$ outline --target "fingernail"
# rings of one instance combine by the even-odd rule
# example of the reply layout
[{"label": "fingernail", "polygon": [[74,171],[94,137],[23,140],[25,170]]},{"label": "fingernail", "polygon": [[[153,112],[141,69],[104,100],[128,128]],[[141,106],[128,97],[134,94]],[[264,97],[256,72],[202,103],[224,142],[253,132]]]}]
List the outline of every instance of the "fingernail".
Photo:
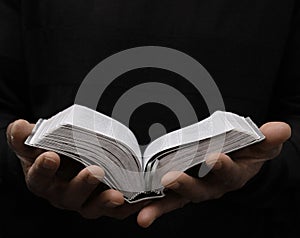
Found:
[{"label": "fingernail", "polygon": [[46,169],[55,169],[57,165],[57,164],[55,160],[51,158],[45,157],[43,161],[42,166]]},{"label": "fingernail", "polygon": [[94,185],[100,183],[100,179],[91,174],[88,175],[86,180],[88,184]]},{"label": "fingernail", "polygon": [[101,167],[94,165],[87,167],[88,171],[90,172],[90,176],[88,178],[88,182],[92,184],[98,183],[99,181],[103,180],[104,176],[105,176],[105,172],[104,171]]},{"label": "fingernail", "polygon": [[163,176],[162,180],[161,181],[162,185],[166,187],[166,188],[170,188],[175,189],[179,187],[181,185],[175,180],[183,173],[179,171],[173,171],[171,172],[170,172]]},{"label": "fingernail", "polygon": [[119,206],[123,204],[115,201],[109,201],[105,203],[104,206],[108,208],[114,208]]},{"label": "fingernail", "polygon": [[154,218],[150,220],[147,227],[148,227],[153,224],[153,223],[155,220],[155,218]]},{"label": "fingernail", "polygon": [[214,164],[213,168],[214,170],[218,170],[222,168],[222,162],[218,161]]},{"label": "fingernail", "polygon": [[216,170],[221,168],[222,164],[220,161],[221,160],[207,160],[205,164],[208,168]]},{"label": "fingernail", "polygon": [[180,185],[178,182],[174,182],[169,184],[165,187],[167,188],[172,189],[177,189],[181,186]]}]

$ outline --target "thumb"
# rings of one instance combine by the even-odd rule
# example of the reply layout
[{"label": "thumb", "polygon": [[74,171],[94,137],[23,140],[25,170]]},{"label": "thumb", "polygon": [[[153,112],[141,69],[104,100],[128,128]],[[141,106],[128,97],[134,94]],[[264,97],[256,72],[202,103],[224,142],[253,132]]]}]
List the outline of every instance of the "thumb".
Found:
[{"label": "thumb", "polygon": [[261,132],[265,135],[265,140],[263,140],[261,144],[261,148],[268,147],[264,149],[266,149],[278,146],[282,144],[286,141],[291,137],[291,128],[287,123],[283,122],[270,122],[266,123],[260,127]]},{"label": "thumb", "polygon": [[28,159],[35,159],[41,152],[42,154],[42,150],[31,147],[24,144],[24,143],[26,139],[31,133],[34,127],[34,124],[30,124],[27,120],[19,119],[15,121],[8,125],[6,132],[7,140],[7,142],[11,149],[20,157]]}]

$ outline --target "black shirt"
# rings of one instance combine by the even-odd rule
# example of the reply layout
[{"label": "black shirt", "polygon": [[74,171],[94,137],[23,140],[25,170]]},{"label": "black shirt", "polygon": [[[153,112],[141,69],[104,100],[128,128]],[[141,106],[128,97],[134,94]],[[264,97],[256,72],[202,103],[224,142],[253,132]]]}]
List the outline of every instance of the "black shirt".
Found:
[{"label": "black shirt", "polygon": [[[299,220],[299,163],[300,73],[300,8],[297,0],[276,1],[266,0],[245,1],[233,0],[191,0],[187,1],[167,0],[153,1],[89,0],[0,0],[0,93],[1,155],[0,160],[1,192],[1,213],[4,219],[1,223],[0,230],[7,237],[18,235],[44,236],[63,235],[92,235],[100,236],[108,232],[114,235],[130,237],[181,236],[192,233],[196,235],[245,237],[293,237],[297,229],[296,225]],[[115,53],[134,47],[147,45],[168,47],[184,52],[202,64],[212,76],[222,94],[226,109],[244,116],[249,116],[259,125],[272,120],[281,120],[289,123],[293,131],[292,137],[284,146],[281,154],[274,160],[266,163],[260,173],[240,190],[226,194],[220,199],[189,205],[161,217],[148,230],[137,227],[135,215],[121,221],[108,218],[101,218],[97,220],[85,220],[75,213],[58,209],[30,193],[26,188],[19,161],[7,147],[5,136],[5,130],[8,123],[17,118],[24,118],[34,123],[40,117],[46,118],[72,104],[82,80],[98,63]],[[120,76],[106,89],[99,102],[98,110],[110,115],[115,104],[122,94],[134,86],[146,82],[156,81],[171,85],[181,92],[191,103],[200,119],[207,116],[208,110],[200,94],[187,80],[176,74],[160,69],[146,68],[132,71]],[[150,124],[158,120],[165,124],[169,131],[179,126],[173,114],[162,106],[148,104],[137,111],[130,125],[143,143],[149,142],[145,134]]]}]

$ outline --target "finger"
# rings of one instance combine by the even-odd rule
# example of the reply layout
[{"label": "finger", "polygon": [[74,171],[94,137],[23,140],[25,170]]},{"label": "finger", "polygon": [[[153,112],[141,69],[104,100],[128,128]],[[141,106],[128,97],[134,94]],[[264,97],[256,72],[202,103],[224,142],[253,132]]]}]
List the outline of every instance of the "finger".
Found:
[{"label": "finger", "polygon": [[82,216],[86,218],[91,219],[97,218],[108,214],[108,210],[114,208],[118,207],[124,204],[124,198],[122,193],[113,189],[109,189],[102,192],[98,195],[94,197],[90,200],[81,208],[80,212]]},{"label": "finger", "polygon": [[195,177],[187,175],[186,173],[175,171],[171,171],[164,175],[161,181],[163,185],[167,190],[171,190],[181,195],[194,202],[198,202],[206,200],[209,198],[208,189],[207,191],[203,181]]},{"label": "finger", "polygon": [[80,171],[78,175],[76,176],[70,181],[64,194],[64,199],[63,203],[65,208],[68,208],[74,210],[78,210],[84,203],[91,194],[97,187],[101,182],[104,176],[104,171],[101,167],[95,166],[90,166]]},{"label": "finger", "polygon": [[211,170],[217,170],[221,168],[221,163],[219,160],[220,155],[221,157],[221,153],[213,153],[209,155],[208,155],[205,161],[197,166],[198,171],[197,176],[197,177],[201,178],[206,176]]},{"label": "finger", "polygon": [[279,145],[283,143],[290,138],[291,134],[291,130],[290,126],[286,123],[282,122],[268,122],[260,127],[260,129],[265,136],[266,137],[264,141],[263,140],[260,146],[263,148],[268,149],[268,147],[273,147]]},{"label": "finger", "polygon": [[38,155],[42,153],[42,149],[38,149],[25,145],[24,143],[27,138],[31,133],[33,128],[34,128],[34,124],[30,124],[27,120],[19,119],[8,125],[6,133],[7,135],[7,141],[9,145],[21,159],[35,159]]},{"label": "finger", "polygon": [[114,208],[106,208],[105,215],[106,213],[106,216],[118,219],[123,219],[131,215],[136,213],[142,209],[144,207],[152,201],[147,200],[149,201],[143,201],[136,203],[133,204],[125,203],[121,206]]},{"label": "finger", "polygon": [[284,142],[290,138],[291,134],[291,129],[289,125],[283,122],[268,122],[260,127],[261,132],[265,135],[265,139],[259,143],[245,148],[239,151],[234,152],[229,155],[234,158],[248,158],[254,160],[268,160],[275,157],[280,153],[281,147]]},{"label": "finger", "polygon": [[156,201],[154,201],[149,204],[140,211],[137,217],[137,223],[142,227],[146,228],[150,226],[156,219],[163,215],[176,209],[181,208],[189,202],[189,200],[181,197],[177,194],[175,193],[171,193],[165,197]]},{"label": "finger", "polygon": [[194,177],[182,172],[173,171],[168,173],[164,175],[161,182],[166,188],[171,190],[185,197],[193,202],[200,202],[205,200],[218,198],[228,191],[241,187],[244,183],[245,180],[238,164],[231,160],[230,157],[224,154],[220,154],[218,161],[212,169],[212,174],[208,175],[206,179],[201,179]]},{"label": "finger", "polygon": [[[208,187],[210,193],[214,195],[215,199],[221,196],[226,192],[238,189],[242,187],[253,175],[251,167],[253,163],[246,162],[240,164],[231,159],[228,155],[220,154],[218,161],[219,165],[218,169],[213,169],[211,175],[207,177],[207,179],[205,182]],[[210,185],[213,184],[213,186]]]},{"label": "finger", "polygon": [[52,188],[55,181],[56,171],[58,170],[60,162],[60,158],[59,157],[56,153],[52,152],[45,152],[37,157],[37,158],[28,171],[28,172],[25,177],[26,178],[26,182],[29,189],[30,190],[37,195],[44,197],[51,188]]}]

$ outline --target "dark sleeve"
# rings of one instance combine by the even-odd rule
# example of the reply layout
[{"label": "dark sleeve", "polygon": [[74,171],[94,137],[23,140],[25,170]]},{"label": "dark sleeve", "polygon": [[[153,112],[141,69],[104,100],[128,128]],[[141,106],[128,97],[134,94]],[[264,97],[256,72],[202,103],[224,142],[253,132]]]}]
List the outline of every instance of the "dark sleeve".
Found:
[{"label": "dark sleeve", "polygon": [[300,175],[299,171],[300,167],[300,5],[299,1],[295,1],[297,5],[295,11],[295,15],[292,27],[294,30],[292,31],[285,55],[282,62],[282,67],[279,76],[277,86],[274,91],[274,102],[272,105],[272,119],[285,121],[292,127],[292,136],[284,147],[283,152],[284,152],[281,156],[287,167],[287,176],[288,186],[294,189],[300,189]]},{"label": "dark sleeve", "polygon": [[281,153],[278,157],[270,161],[266,162],[260,172],[239,191],[229,193],[227,197],[231,201],[239,203],[245,203],[272,209],[281,209],[280,215],[283,210],[296,213],[299,208],[298,202],[300,198],[300,131],[300,4],[296,1],[293,19],[291,26],[290,36],[287,42],[285,52],[282,58],[281,66],[275,86],[273,90],[273,95],[270,101],[270,108],[268,121],[283,121],[288,123],[292,129],[292,136],[283,146]]},{"label": "dark sleeve", "polygon": [[[273,97],[270,102],[270,121],[275,120],[287,122],[292,127],[292,136],[283,146],[281,154],[274,160],[267,162],[256,178],[254,178],[244,190],[249,194],[253,194],[250,198],[257,204],[261,205],[269,215],[271,227],[277,224],[284,229],[284,237],[295,237],[299,235],[300,203],[300,144],[300,6],[299,1],[295,1],[296,5],[295,12],[290,35],[282,61],[281,67],[274,92]],[[292,235],[296,232],[296,236]]]},{"label": "dark sleeve", "polygon": [[299,1],[295,1],[296,6],[295,7],[294,16],[291,27],[290,39],[288,40],[285,53],[282,59],[282,63],[276,85],[274,89],[273,97],[270,102],[270,116],[269,120],[282,121],[286,122],[292,127],[292,136],[283,146],[282,152],[274,162],[270,161],[267,165],[270,175],[266,178],[271,180],[274,179],[278,182],[272,186],[277,188],[281,183],[284,189],[290,189],[294,191],[300,188],[300,175],[299,171],[300,165],[300,91],[300,6]]},{"label": "dark sleeve", "polygon": [[0,156],[0,181],[2,181],[2,185],[11,180],[8,178],[16,178],[13,176],[19,172],[19,165],[17,160],[13,153],[9,149],[6,142],[6,138],[5,134],[7,125],[14,120],[18,118],[25,118],[30,106],[27,104],[29,95],[26,77],[25,64],[23,59],[22,46],[22,37],[20,11],[20,5],[19,0],[0,0]]}]

